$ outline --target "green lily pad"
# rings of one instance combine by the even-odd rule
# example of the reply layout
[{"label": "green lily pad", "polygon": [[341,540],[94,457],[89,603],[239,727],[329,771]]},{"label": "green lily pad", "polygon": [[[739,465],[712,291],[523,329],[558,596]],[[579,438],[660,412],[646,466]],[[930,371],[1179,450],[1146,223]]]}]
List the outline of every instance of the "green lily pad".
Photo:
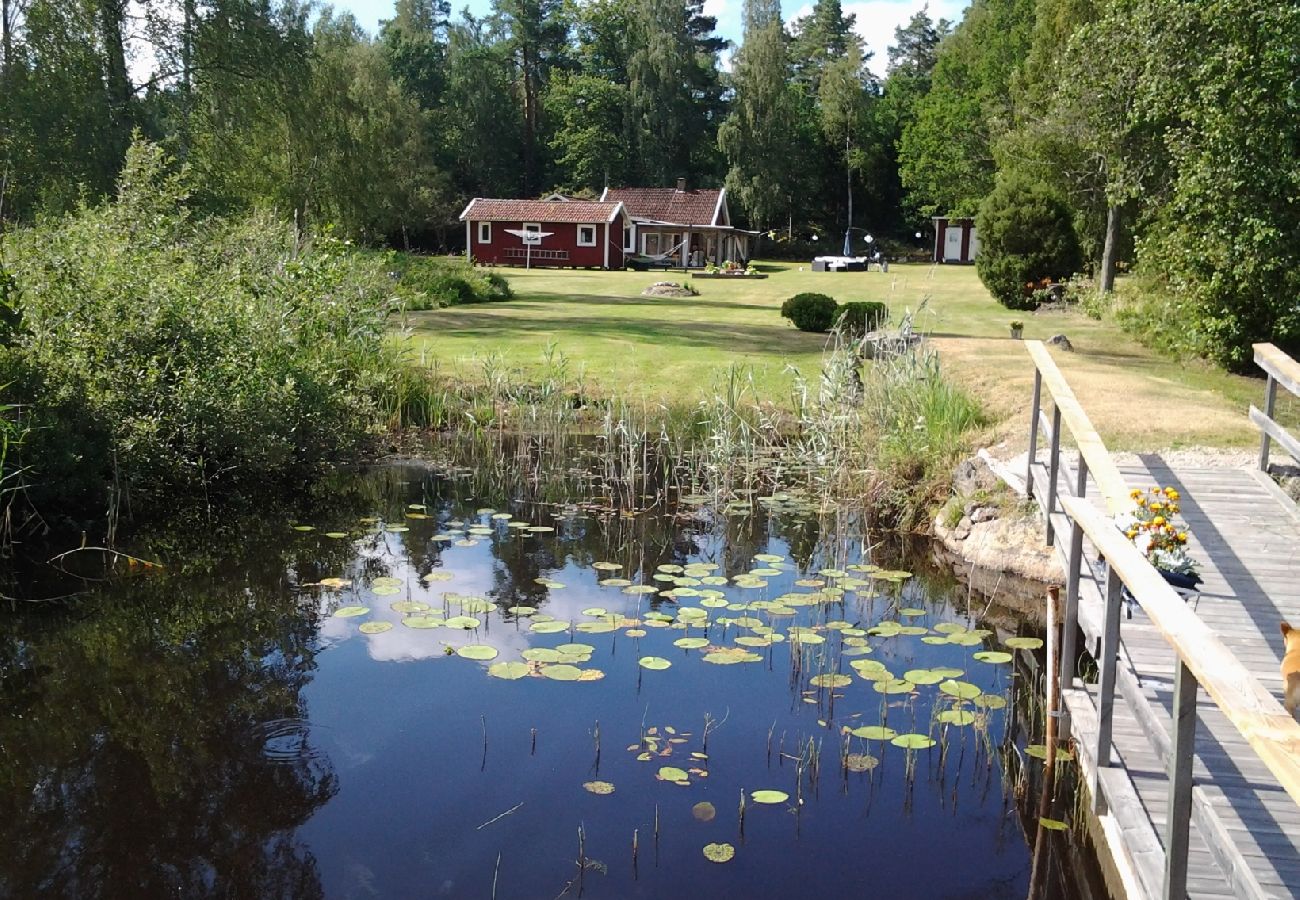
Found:
[{"label": "green lily pad", "polygon": [[1044,643],[1042,639],[1034,637],[1013,637],[1004,641],[1004,646],[1013,649],[1034,650],[1043,647]]},{"label": "green lily pad", "polygon": [[506,611],[518,617],[528,617],[533,615],[537,612],[537,608],[529,606],[513,606],[506,609]]},{"label": "green lily pad", "polygon": [[359,627],[359,631],[364,634],[380,634],[389,631],[394,627],[393,623],[384,621],[376,621],[363,623]]},{"label": "green lily pad", "polygon": [[526,677],[529,673],[530,669],[527,664],[516,661],[496,662],[488,667],[487,675],[506,680],[516,680]]},{"label": "green lily pad", "polygon": [[1006,698],[999,695],[993,695],[983,694],[973,700],[975,705],[989,710],[993,710],[1005,708],[1007,704]]},{"label": "green lily pad", "polygon": [[[1025,751],[1026,755],[1039,759],[1046,759],[1047,755],[1047,749],[1045,745],[1039,744],[1034,744],[1026,747]],[[1056,754],[1057,761],[1071,761],[1075,758],[1072,752],[1062,747],[1058,747]]]},{"label": "green lily pad", "polygon": [[669,660],[653,656],[646,656],[639,659],[639,665],[643,668],[654,670],[663,670],[672,666]]},{"label": "green lily pad", "polygon": [[885,694],[898,694],[909,693],[914,689],[915,685],[911,682],[905,679],[890,679],[886,680],[878,680],[874,682],[873,687],[878,693]]},{"label": "green lily pad", "polygon": [[558,681],[576,681],[580,679],[582,675],[582,670],[575,666],[567,664],[556,664],[543,666],[542,673],[547,678]]},{"label": "green lily pad", "polygon": [[902,734],[897,736],[890,741],[891,744],[910,750],[915,750],[928,748],[934,746],[936,741],[927,735],[911,733],[913,734]]},{"label": "green lily pad", "polygon": [[614,784],[604,781],[589,781],[583,783],[583,788],[591,793],[599,795],[608,795],[613,793],[615,789]]},{"label": "green lily pad", "polygon": [[700,649],[709,645],[709,639],[701,637],[685,637],[674,640],[674,646],[684,649]]},{"label": "green lily pad", "polygon": [[927,685],[936,684],[948,677],[937,671],[930,669],[914,669],[904,673],[904,679],[918,685]]},{"label": "green lily pad", "polygon": [[937,717],[939,721],[948,724],[959,726],[966,726],[972,724],[975,720],[975,714],[967,710],[950,709],[942,712]]},{"label": "green lily pad", "polygon": [[753,802],[772,805],[784,803],[789,799],[789,795],[785,792],[777,790],[764,789],[751,792],[750,797]]},{"label": "green lily pad", "polygon": [[882,741],[891,740],[898,735],[895,730],[882,725],[870,725],[851,729],[850,733],[854,736],[869,740],[878,740]]},{"label": "green lily pad", "polygon": [[1047,830],[1066,831],[1070,828],[1066,822],[1046,817],[1041,817],[1038,821],[1041,826]]},{"label": "green lily pad", "polygon": [[426,615],[411,615],[403,618],[402,623],[404,626],[415,629],[430,629],[440,627],[444,625],[444,621],[440,616]]},{"label": "green lily pad", "polygon": [[689,774],[683,769],[671,766],[664,766],[659,769],[656,777],[660,780],[683,784],[689,782]]},{"label": "green lily pad", "polygon": [[447,627],[456,629],[469,630],[477,628],[481,625],[480,620],[471,616],[455,616],[447,619],[445,623]]},{"label": "green lily pad", "polygon": [[334,611],[333,616],[340,618],[349,618],[364,615],[370,612],[370,608],[365,606],[343,606]]},{"label": "green lily pad", "polygon": [[616,562],[604,561],[600,561],[592,564],[592,568],[601,571],[614,571],[623,569],[622,565]]},{"label": "green lily pad", "polygon": [[577,631],[586,634],[597,634],[613,632],[617,628],[617,624],[612,621],[598,621],[594,622],[580,622],[575,627]]},{"label": "green lily pad", "polygon": [[852,678],[847,675],[835,673],[824,673],[811,677],[810,684],[815,687],[826,688],[835,688],[847,686],[852,683]]},{"label": "green lily pad", "polygon": [[595,647],[591,645],[583,643],[568,643],[555,646],[554,650],[560,654],[574,656],[589,655],[595,652]]},{"label": "green lily pad", "polygon": [[973,654],[973,658],[982,662],[993,664],[1005,664],[1012,661],[1012,654],[1001,651],[981,651]]},{"label": "green lily pad", "polygon": [[569,627],[567,623],[555,620],[547,621],[538,621],[534,620],[529,627],[532,632],[540,634],[550,634],[559,633],[567,631]]},{"label": "green lily pad", "polygon": [[348,537],[348,534],[344,532],[338,532],[326,532],[324,536],[331,539],[343,539]]},{"label": "green lily pad", "polygon": [[956,681],[950,679],[939,684],[939,691],[962,700],[973,700],[981,695],[982,691],[978,686],[967,682]]},{"label": "green lily pad", "polygon": [[720,864],[728,862],[735,857],[735,850],[734,846],[728,843],[711,843],[704,846],[703,851],[705,858],[712,862]]},{"label": "green lily pad", "polygon": [[457,655],[469,659],[483,661],[494,659],[499,655],[499,651],[495,648],[487,645],[468,645],[460,647],[456,651]]},{"label": "green lily pad", "polygon": [[292,526],[293,530],[301,532],[310,532],[315,530],[315,527],[310,525],[296,525]]}]

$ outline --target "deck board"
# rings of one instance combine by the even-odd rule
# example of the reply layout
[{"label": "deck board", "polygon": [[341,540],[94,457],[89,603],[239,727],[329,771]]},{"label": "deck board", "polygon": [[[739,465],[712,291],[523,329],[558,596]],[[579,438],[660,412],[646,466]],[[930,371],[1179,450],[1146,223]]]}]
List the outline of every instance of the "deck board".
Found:
[{"label": "deck board", "polygon": [[[1261,684],[1281,701],[1281,682],[1278,666],[1283,651],[1278,623],[1288,619],[1300,625],[1300,518],[1248,469],[1173,467],[1157,454],[1144,454],[1137,465],[1119,466],[1130,487],[1171,486],[1179,490],[1181,510],[1191,536],[1189,550],[1202,566],[1203,592],[1191,607]],[[1221,711],[1203,693],[1199,696],[1194,781],[1214,818],[1212,830],[1232,843],[1264,897],[1300,897],[1300,809]],[[1116,690],[1111,764],[1122,768],[1131,782],[1132,794],[1161,841],[1166,818],[1168,783],[1163,763],[1133,706]],[[1176,654],[1137,607],[1121,624],[1120,666],[1135,682],[1134,703],[1146,703],[1168,735]],[[1236,889],[1207,844],[1207,837],[1193,819],[1187,896],[1198,899],[1238,896]],[[1080,589],[1080,621],[1087,649],[1096,648],[1104,612],[1097,584],[1089,579]],[[1095,740],[1095,718],[1086,714],[1073,720],[1076,741]],[[1149,838],[1130,828],[1123,840],[1149,849]],[[1096,685],[1074,684],[1095,701]],[[1085,752],[1081,764],[1096,757]],[[1080,695],[1070,701],[1076,710]]]}]

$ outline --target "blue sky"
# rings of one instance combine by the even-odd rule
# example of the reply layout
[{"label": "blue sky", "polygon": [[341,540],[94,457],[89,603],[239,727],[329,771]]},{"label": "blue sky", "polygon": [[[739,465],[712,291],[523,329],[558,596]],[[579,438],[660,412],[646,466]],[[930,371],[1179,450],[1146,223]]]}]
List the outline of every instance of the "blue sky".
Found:
[{"label": "blue sky", "polygon": [[[869,66],[878,74],[883,75],[886,61],[886,48],[892,39],[895,27],[906,22],[916,10],[928,5],[932,17],[958,21],[969,0],[862,0],[858,2],[847,0],[843,3],[844,11],[857,14],[857,29],[874,55]],[[374,32],[379,20],[392,16],[393,0],[332,0],[337,8],[350,10],[364,27]],[[705,0],[706,11],[718,19],[718,32],[735,43],[739,41],[742,0]],[[789,20],[807,14],[811,9],[813,0],[785,0],[784,13]],[[490,10],[490,0],[453,0],[453,8],[457,14],[466,7],[477,16]]]}]

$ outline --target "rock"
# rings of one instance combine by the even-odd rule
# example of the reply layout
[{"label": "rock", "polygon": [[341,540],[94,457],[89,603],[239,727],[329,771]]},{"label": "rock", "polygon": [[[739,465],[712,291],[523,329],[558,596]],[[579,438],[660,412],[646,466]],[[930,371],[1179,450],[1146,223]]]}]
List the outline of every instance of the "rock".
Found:
[{"label": "rock", "polygon": [[859,351],[863,359],[883,359],[899,355],[919,345],[922,340],[922,335],[913,332],[889,331],[871,331],[864,336],[859,346]]},{"label": "rock", "polygon": [[972,523],[971,519],[967,517],[963,517],[955,527],[952,532],[953,539],[957,541],[963,541],[967,539],[971,533]]},{"label": "rock", "polygon": [[968,496],[980,491],[990,492],[996,489],[999,479],[985,460],[977,456],[962,461],[954,469],[952,480],[953,493],[959,496]]},{"label": "rock", "polygon": [[1066,351],[1073,351],[1073,345],[1065,334],[1062,333],[1051,336],[1046,343],[1056,346]]},{"label": "rock", "polygon": [[1042,525],[1036,516],[998,518],[977,522],[965,515],[955,527],[944,526],[941,516],[934,523],[935,535],[947,550],[965,561],[990,573],[1009,573],[1039,584],[1059,584],[1063,582],[1062,569],[1053,549],[1045,545]]},{"label": "rock", "polygon": [[984,506],[976,509],[969,515],[970,521],[974,524],[991,521],[999,518],[999,513],[997,509],[992,507]]}]

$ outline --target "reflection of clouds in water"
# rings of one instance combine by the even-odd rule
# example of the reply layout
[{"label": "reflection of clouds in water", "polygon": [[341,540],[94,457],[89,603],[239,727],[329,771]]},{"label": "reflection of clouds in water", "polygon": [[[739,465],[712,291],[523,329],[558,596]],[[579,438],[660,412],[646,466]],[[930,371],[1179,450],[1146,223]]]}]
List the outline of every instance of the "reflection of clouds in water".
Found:
[{"label": "reflection of clouds in water", "polygon": [[[572,641],[594,643],[609,634],[562,633],[544,635],[529,631],[530,618],[504,620],[496,604],[490,613],[467,613],[483,622],[480,628],[468,631],[442,626],[431,629],[413,629],[401,624],[405,614],[392,610],[391,603],[408,600],[427,603],[435,614],[443,614],[445,592],[486,599],[499,585],[494,576],[499,561],[492,553],[491,541],[485,538],[475,547],[446,546],[441,553],[441,570],[454,574],[452,579],[425,585],[407,557],[398,535],[386,535],[384,556],[391,576],[402,580],[405,586],[399,594],[376,596],[361,588],[338,605],[357,603],[371,607],[368,615],[352,618],[327,618],[321,623],[320,636],[327,644],[335,641],[365,639],[369,657],[375,661],[404,662],[439,658],[464,645],[483,644],[499,650],[498,658],[480,664],[521,659],[521,652],[532,646],[552,646]],[[538,610],[566,623],[594,620],[581,612],[592,607],[604,608],[612,614],[638,618],[651,608],[651,595],[625,595],[620,587],[602,587],[595,583],[599,578],[628,576],[626,572],[599,572],[569,562],[558,568],[539,570],[539,576],[565,584],[565,588],[548,590]],[[392,622],[392,630],[367,636],[356,629],[366,621]],[[771,589],[758,593],[727,591],[731,600],[750,600],[773,595]],[[511,533],[495,540],[519,541],[560,540],[554,534],[532,539]],[[654,583],[646,572],[645,582],[665,590],[672,585]],[[454,604],[447,610],[449,615],[463,614]],[[681,605],[698,605],[698,598],[692,598]]]}]

